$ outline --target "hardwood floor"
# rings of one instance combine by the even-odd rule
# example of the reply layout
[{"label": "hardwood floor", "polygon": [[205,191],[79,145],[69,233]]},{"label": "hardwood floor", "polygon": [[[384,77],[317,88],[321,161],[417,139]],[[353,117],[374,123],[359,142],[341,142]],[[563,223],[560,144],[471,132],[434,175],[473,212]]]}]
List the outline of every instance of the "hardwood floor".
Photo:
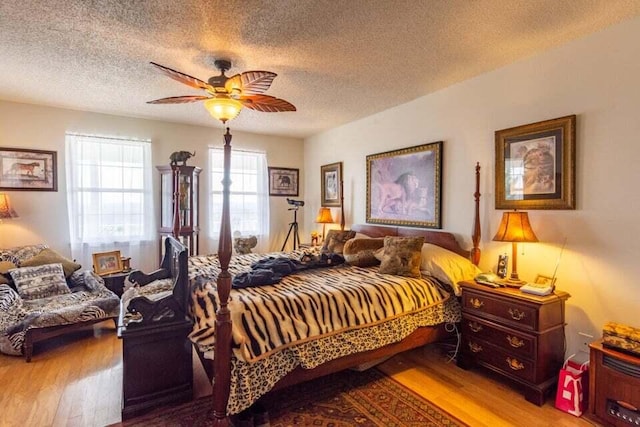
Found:
[{"label": "hardwood floor", "polygon": [[[117,339],[113,322],[102,322],[91,328],[36,345],[33,361],[26,364],[23,358],[0,355],[0,426],[104,426],[120,421],[122,377],[121,341]],[[525,401],[515,388],[484,370],[465,371],[456,367],[454,362],[448,363],[442,346],[432,345],[396,356],[380,365],[380,369],[471,426],[562,426],[592,426],[586,419],[574,417],[555,409],[551,397],[542,408]],[[194,358],[194,394],[198,397],[212,393],[199,361]]]}]

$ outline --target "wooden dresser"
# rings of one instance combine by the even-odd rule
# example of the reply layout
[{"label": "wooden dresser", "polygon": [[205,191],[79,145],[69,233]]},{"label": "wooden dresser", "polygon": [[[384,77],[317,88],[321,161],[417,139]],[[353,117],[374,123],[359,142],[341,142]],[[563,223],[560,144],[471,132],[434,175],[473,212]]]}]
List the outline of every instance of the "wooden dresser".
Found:
[{"label": "wooden dresser", "polygon": [[539,406],[545,403],[546,394],[555,384],[564,360],[564,327],[565,323],[564,308],[565,302],[570,296],[567,292],[557,291],[551,295],[542,297],[523,293],[516,288],[493,288],[470,282],[461,282],[462,292],[462,328],[461,350],[457,360],[458,366],[465,369],[480,365],[500,374],[522,386],[527,400]]}]

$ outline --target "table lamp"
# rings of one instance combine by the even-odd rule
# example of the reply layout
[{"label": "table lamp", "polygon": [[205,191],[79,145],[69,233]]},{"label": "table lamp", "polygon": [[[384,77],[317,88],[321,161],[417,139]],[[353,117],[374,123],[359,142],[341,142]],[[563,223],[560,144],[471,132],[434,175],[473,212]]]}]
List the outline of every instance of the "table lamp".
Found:
[{"label": "table lamp", "polygon": [[531,227],[527,212],[513,211],[508,212],[504,212],[502,219],[497,232],[493,238],[494,241],[512,242],[512,269],[511,274],[505,285],[511,284],[518,286],[525,283],[519,279],[517,271],[517,242],[538,242],[538,239]]},{"label": "table lamp", "polygon": [[5,219],[17,218],[18,216],[14,209],[11,206],[10,200],[8,195],[4,193],[0,193],[0,222]]},{"label": "table lamp", "polygon": [[324,241],[325,237],[325,232],[326,224],[329,223],[334,223],[331,213],[330,209],[326,207],[321,207],[318,212],[318,214],[315,222],[318,223],[323,223],[322,241]]}]

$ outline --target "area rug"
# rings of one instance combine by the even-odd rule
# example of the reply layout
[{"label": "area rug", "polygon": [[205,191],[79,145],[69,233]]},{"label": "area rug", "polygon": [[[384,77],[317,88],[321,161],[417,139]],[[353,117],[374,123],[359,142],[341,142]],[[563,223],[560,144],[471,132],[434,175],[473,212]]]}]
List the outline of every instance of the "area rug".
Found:
[{"label": "area rug", "polygon": [[[360,426],[364,427],[461,426],[465,424],[378,370],[374,368],[362,372],[344,371],[271,393],[261,401],[268,410],[271,427],[299,426],[340,427]],[[156,426],[203,427],[211,425],[212,397],[204,397],[188,403],[154,412],[128,421],[119,425],[129,427]]]}]

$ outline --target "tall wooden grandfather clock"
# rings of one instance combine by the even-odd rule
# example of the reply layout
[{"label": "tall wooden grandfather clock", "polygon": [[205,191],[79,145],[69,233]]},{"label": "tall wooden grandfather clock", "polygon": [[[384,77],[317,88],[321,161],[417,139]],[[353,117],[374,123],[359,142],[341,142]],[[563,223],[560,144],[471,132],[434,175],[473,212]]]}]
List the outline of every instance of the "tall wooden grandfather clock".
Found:
[{"label": "tall wooden grandfather clock", "polygon": [[189,255],[197,255],[199,251],[199,176],[202,169],[194,166],[178,165],[162,165],[156,167],[161,176],[161,190],[160,199],[161,203],[160,238],[160,252],[164,247],[164,239],[168,236],[174,236],[189,249]]}]

